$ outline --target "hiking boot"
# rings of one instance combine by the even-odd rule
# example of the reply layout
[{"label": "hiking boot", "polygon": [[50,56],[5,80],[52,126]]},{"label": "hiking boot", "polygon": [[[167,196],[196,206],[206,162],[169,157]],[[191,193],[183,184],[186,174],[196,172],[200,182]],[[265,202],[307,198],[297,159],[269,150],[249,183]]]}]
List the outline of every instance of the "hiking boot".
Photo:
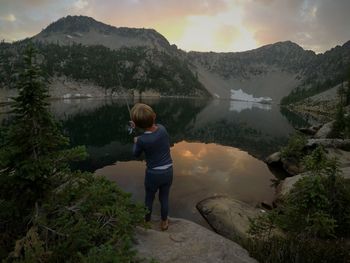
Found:
[{"label": "hiking boot", "polygon": [[165,220],[161,220],[161,229],[162,231],[166,231],[168,229],[169,225],[169,220],[167,219]]}]

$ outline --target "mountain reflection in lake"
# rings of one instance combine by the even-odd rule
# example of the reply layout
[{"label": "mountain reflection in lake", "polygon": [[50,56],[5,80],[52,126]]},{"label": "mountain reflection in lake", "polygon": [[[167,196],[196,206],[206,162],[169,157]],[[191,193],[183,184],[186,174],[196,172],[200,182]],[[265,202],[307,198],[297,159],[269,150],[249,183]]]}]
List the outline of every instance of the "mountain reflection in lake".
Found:
[{"label": "mountain reflection in lake", "polygon": [[[271,201],[274,190],[270,186],[273,176],[265,164],[261,160],[285,144],[290,133],[295,132],[290,123],[294,125],[306,125],[304,121],[295,115],[274,105],[224,100],[176,99],[160,99],[142,100],[154,108],[157,114],[157,122],[161,123],[166,127],[171,138],[175,177],[171,195],[171,216],[179,216],[201,222],[201,218],[195,210],[195,204],[203,198],[216,194],[226,194],[254,205],[261,201]],[[142,201],[144,193],[143,182],[145,163],[134,158],[131,153],[133,138],[126,132],[126,126],[129,120],[129,115],[125,100],[75,100],[53,101],[50,107],[57,119],[61,121],[64,131],[70,138],[72,145],[85,145],[90,156],[86,161],[76,164],[73,168],[85,170],[104,175],[115,181],[125,190],[131,192],[136,200]],[[130,106],[139,101],[129,101]]]}]

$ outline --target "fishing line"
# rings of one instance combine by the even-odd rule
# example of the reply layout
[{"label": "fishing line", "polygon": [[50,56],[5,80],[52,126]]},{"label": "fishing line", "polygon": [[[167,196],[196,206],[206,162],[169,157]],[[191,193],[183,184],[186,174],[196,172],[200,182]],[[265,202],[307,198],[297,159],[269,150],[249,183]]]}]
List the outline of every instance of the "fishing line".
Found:
[{"label": "fishing line", "polygon": [[[127,130],[128,130],[129,135],[133,134],[135,130],[136,129],[132,126],[131,121],[129,121]],[[131,118],[131,112],[129,104],[127,99],[126,96],[123,96],[126,103],[129,114],[130,120]],[[118,73],[117,75],[119,82],[120,85],[122,89],[123,87]]]},{"label": "fishing line", "polygon": [[[126,96],[123,96],[126,103],[130,118],[131,118],[131,112],[129,104],[127,100]],[[117,75],[119,82],[120,85],[122,89],[123,87],[118,73]]]}]

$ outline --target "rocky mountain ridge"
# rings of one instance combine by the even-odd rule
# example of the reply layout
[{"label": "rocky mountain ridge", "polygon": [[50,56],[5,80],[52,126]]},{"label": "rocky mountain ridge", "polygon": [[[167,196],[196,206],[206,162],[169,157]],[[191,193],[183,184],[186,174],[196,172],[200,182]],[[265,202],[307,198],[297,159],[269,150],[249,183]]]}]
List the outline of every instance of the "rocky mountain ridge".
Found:
[{"label": "rocky mountain ridge", "polygon": [[[281,102],[291,103],[305,97],[314,95],[340,83],[345,77],[347,68],[350,67],[350,41],[341,46],[336,47],[322,54],[316,54],[312,51],[305,50],[297,44],[290,41],[279,42],[263,46],[259,48],[243,52],[228,52],[224,53],[206,52],[185,52],[170,44],[164,36],[152,29],[142,29],[110,26],[86,16],[67,16],[51,24],[38,34],[29,39],[11,45],[24,43],[29,40],[35,42],[50,45],[68,46],[79,45],[91,47],[100,45],[116,51],[126,48],[137,49],[141,47],[145,50],[144,54],[145,58],[139,60],[142,65],[134,69],[134,75],[124,80],[131,83],[133,79],[144,76],[144,72],[149,72],[149,67],[144,67],[144,61],[154,60],[154,64],[159,64],[158,71],[162,71],[162,67],[159,63],[159,54],[165,53],[169,57],[178,61],[178,69],[184,66],[192,72],[193,77],[199,81],[212,96],[218,98],[245,100],[250,97],[253,101],[280,102],[281,98],[288,97]],[[127,62],[134,59],[124,58],[124,62],[129,65],[134,65]],[[3,48],[7,44],[1,44],[0,53]],[[170,93],[176,95],[176,88]],[[173,76],[179,76],[175,71]],[[152,52],[151,58],[147,57]],[[164,83],[164,79],[158,83]],[[178,82],[183,82],[177,78]],[[148,50],[156,51],[145,52]]]},{"label": "rocky mountain ridge", "polygon": [[39,33],[31,38],[32,41],[38,41],[48,43],[56,43],[64,45],[78,43],[85,45],[102,45],[112,49],[118,49],[124,47],[136,47],[143,46],[152,48],[156,48],[163,51],[172,52],[177,49],[176,46],[171,46],[166,38],[153,29],[120,27],[116,27],[102,23],[90,17],[84,16],[66,16],[52,23]]}]

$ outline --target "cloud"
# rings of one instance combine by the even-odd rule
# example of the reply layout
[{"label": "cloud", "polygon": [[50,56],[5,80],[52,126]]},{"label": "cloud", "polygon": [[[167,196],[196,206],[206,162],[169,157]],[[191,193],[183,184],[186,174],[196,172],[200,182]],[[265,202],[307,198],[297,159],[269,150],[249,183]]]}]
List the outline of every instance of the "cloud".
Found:
[{"label": "cloud", "polygon": [[36,34],[52,22],[64,16],[71,15],[86,15],[91,16],[100,21],[116,26],[120,26],[154,28],[165,36],[171,42],[186,50],[219,51],[237,51],[250,49],[262,45],[284,40],[292,40],[307,49],[312,49],[318,52],[322,52],[336,45],[341,44],[350,39],[350,18],[348,14],[350,9],[350,1],[346,0],[208,0],[106,0],[64,0],[60,1],[48,0],[0,0],[0,37],[9,40],[16,40]]},{"label": "cloud", "polygon": [[81,10],[87,7],[88,6],[88,2],[85,0],[79,0],[74,3],[74,7],[79,10]]},{"label": "cloud", "polygon": [[331,48],[338,44],[341,44],[350,39],[350,31],[348,26],[350,23],[350,17],[348,13],[350,9],[350,1],[344,0],[335,0],[333,1],[323,0],[250,0],[243,5],[244,11],[244,15],[243,24],[253,32],[257,42],[262,45],[284,40],[291,40],[301,45],[307,49],[312,49],[318,52],[322,52]]},{"label": "cloud", "polygon": [[12,14],[7,14],[9,15],[2,16],[1,15],[0,20],[4,20],[9,22],[13,22],[16,21],[16,17]]}]

